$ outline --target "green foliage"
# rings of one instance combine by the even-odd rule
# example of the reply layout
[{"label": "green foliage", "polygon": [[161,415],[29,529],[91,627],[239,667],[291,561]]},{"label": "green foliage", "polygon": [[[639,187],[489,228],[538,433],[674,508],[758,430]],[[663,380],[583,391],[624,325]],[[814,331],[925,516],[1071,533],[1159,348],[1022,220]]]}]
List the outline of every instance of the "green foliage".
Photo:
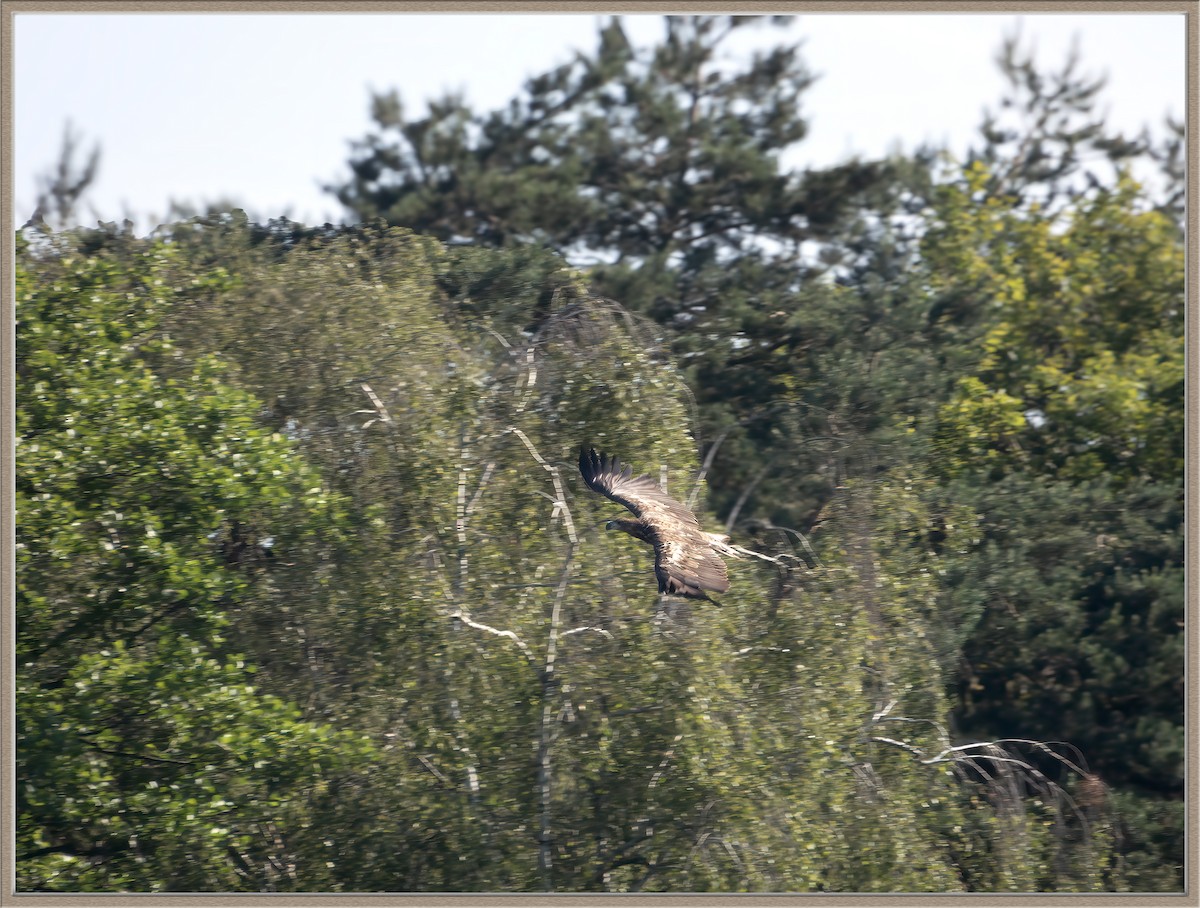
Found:
[{"label": "green foliage", "polygon": [[197,360],[176,379],[163,379],[148,363],[179,356],[157,322],[177,291],[168,283],[175,252],[162,244],[147,244],[134,262],[79,254],[66,239],[35,254],[22,241],[18,274],[17,628],[18,884],[22,889],[258,889],[271,884],[273,863],[284,859],[261,830],[306,822],[306,796],[326,784],[342,758],[359,750],[358,736],[304,720],[295,707],[258,689],[238,645],[243,641],[230,612],[255,606],[258,580],[226,567],[218,540],[234,521],[275,537],[275,546],[257,549],[265,563],[275,547],[293,557],[317,536],[341,531],[338,504],[284,439],[255,426],[255,399],[222,383],[223,368],[211,357]]},{"label": "green foliage", "polygon": [[987,173],[987,191],[992,196],[1011,196],[1018,201],[1056,210],[1077,200],[1081,193],[1109,181],[1095,164],[1103,160],[1116,173],[1132,159],[1147,154],[1149,143],[1146,133],[1132,139],[1108,131],[1102,114],[1096,111],[1107,78],[1086,76],[1080,72],[1081,59],[1078,43],[1070,48],[1060,69],[1047,71],[1036,66],[1034,46],[1023,46],[1018,32],[1005,37],[995,58],[1006,85],[999,112],[986,110],[979,130],[984,144],[970,154],[970,163],[980,165]]},{"label": "green foliage", "polygon": [[[358,219],[380,218],[443,239],[503,248],[525,243],[547,246],[587,268],[592,290],[658,322],[698,401],[696,437],[707,445],[722,439],[711,475],[714,508],[720,513],[762,516],[803,530],[830,493],[828,477],[807,476],[799,484],[785,467],[812,436],[830,437],[825,384],[804,362],[861,327],[839,322],[849,300],[815,280],[835,265],[849,266],[861,253],[864,236],[887,227],[907,189],[922,185],[923,169],[903,162],[859,162],[803,175],[783,172],[779,156],[808,132],[799,106],[813,79],[796,46],[783,45],[731,67],[730,48],[744,30],[769,26],[764,16],[667,16],[665,40],[650,49],[631,46],[617,17],[601,27],[596,51],[532,79],[510,106],[478,115],[453,96],[430,106],[427,118],[411,118],[395,91],[372,97],[373,132],[353,145],[350,180],[330,189]],[[815,474],[830,459],[827,445],[815,453],[805,448],[802,473]],[[862,217],[861,207],[880,207],[884,218]],[[766,501],[780,502],[776,513],[757,513]],[[760,493],[741,500],[748,486]],[[819,257],[805,250],[819,244]]]},{"label": "green foliage", "polygon": [[969,292],[988,313],[980,342],[984,353],[973,374],[964,376],[941,414],[944,455],[950,466],[987,459],[1000,471],[1015,468],[1050,473],[1072,480],[1108,475],[1174,480],[1182,474],[1183,326],[1182,249],[1169,222],[1155,211],[1138,211],[1138,188],[1126,179],[1113,192],[1100,192],[1071,213],[1069,220],[1017,212],[996,196],[976,205],[969,196],[985,182],[987,174],[976,165],[963,185],[944,188],[940,220],[924,248],[939,276],[935,291],[949,296]]},{"label": "green foliage", "polygon": [[[1047,886],[1028,865],[1027,853],[1053,855],[1049,841],[979,863],[968,855],[992,840],[989,800],[971,794],[974,782],[913,758],[941,746],[918,731],[885,734],[881,710],[933,729],[946,709],[932,617],[943,558],[923,547],[931,519],[912,480],[855,485],[825,568],[811,576],[750,561],[733,564],[734,589],[719,606],[657,607],[647,552],[599,531],[612,506],[582,489],[572,465],[580,442],[606,448],[651,471],[664,464],[668,489],[691,496],[690,398],[649,323],[585,293],[560,262],[524,251],[452,253],[398,230],[369,227],[337,234],[256,229],[235,217],[195,220],[170,243],[92,236],[94,254],[42,249],[37,270],[22,268],[22,537],[23,888],[519,890],[926,890]],[[1040,828],[1037,809],[1010,803],[1003,835]],[[104,424],[81,441],[63,426]],[[285,330],[268,349],[246,339]],[[66,572],[41,553],[62,551]],[[911,539],[897,552],[882,541]]]},{"label": "green foliage", "polygon": [[355,144],[350,182],[329,189],[362,220],[377,217],[449,240],[461,237],[492,246],[545,241],[560,249],[579,244],[590,250],[612,249],[624,256],[646,257],[690,248],[705,256],[745,235],[747,221],[785,223],[800,198],[773,165],[776,153],[804,135],[805,125],[796,112],[796,101],[812,80],[791,46],[758,57],[746,71],[725,77],[718,72],[716,51],[730,34],[762,17],[667,17],[667,39],[650,53],[632,48],[617,17],[600,30],[598,51],[529,81],[522,96],[505,109],[480,117],[454,96],[430,104],[427,118],[410,120],[396,91],[374,95],[370,109],[377,131]]},{"label": "green foliage", "polygon": [[[377,132],[356,148],[340,197],[365,223],[345,228],[252,223],[239,211],[182,220],[143,240],[116,228],[18,237],[18,888],[60,890],[503,891],[1152,891],[1176,888],[1182,869],[1182,242],[1169,205],[1148,200],[1126,177],[1076,188],[1078,143],[1129,156],[1098,128],[1072,133],[1060,120],[1088,116],[1096,90],[1070,70],[1046,82],[1010,46],[1003,66],[1031,114],[1028,137],[988,124],[987,150],[960,172],[934,172],[925,156],[787,175],[777,157],[807,129],[796,108],[811,80],[795,47],[725,66],[729,37],[757,17],[672,17],[660,47],[631,48],[617,19],[602,27],[597,52],[535,79],[508,109],[480,117],[452,97],[411,121],[393,93],[373,99]],[[648,549],[602,527],[620,509],[584,488],[574,466],[580,444],[615,452],[760,555],[730,562],[731,588],[719,604],[658,598]]]},{"label": "green foliage", "polygon": [[[959,183],[943,187],[938,221],[924,244],[940,299],[956,300],[957,318],[977,324],[979,358],[938,411],[934,439],[937,465],[953,496],[978,512],[980,544],[951,569],[950,600],[980,620],[964,639],[959,694],[961,728],[979,735],[1023,734],[1072,742],[1106,783],[1130,789],[1127,798],[1178,798],[1182,793],[1183,699],[1183,292],[1182,245],[1170,220],[1145,204],[1138,187],[1125,177],[1058,216],[1014,208],[1012,198],[985,195],[988,172],[974,164]],[[1128,885],[1152,888],[1156,876],[1145,868],[1130,864]],[[1154,830],[1130,828],[1126,842],[1153,840]],[[1174,847],[1160,850],[1160,861],[1180,867]],[[1166,807],[1138,807],[1133,814],[1156,815]]]}]

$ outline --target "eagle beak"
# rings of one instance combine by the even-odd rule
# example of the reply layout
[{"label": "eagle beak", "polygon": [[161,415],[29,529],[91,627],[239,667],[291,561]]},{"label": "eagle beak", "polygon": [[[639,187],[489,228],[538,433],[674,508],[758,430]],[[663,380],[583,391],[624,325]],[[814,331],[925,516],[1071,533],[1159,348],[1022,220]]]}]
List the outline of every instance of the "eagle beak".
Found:
[{"label": "eagle beak", "polygon": [[605,530],[612,530],[615,521],[610,520],[605,523]]}]

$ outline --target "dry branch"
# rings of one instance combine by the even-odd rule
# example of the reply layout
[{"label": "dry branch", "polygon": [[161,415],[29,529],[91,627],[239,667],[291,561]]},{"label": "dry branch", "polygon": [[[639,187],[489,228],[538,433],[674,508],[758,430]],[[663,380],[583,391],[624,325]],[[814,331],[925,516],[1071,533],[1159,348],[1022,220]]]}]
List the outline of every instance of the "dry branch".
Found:
[{"label": "dry branch", "polygon": [[450,616],[452,620],[457,620],[469,627],[497,636],[511,639],[532,664],[536,664],[532,651],[515,632],[496,628],[473,619],[460,607],[456,607]]}]

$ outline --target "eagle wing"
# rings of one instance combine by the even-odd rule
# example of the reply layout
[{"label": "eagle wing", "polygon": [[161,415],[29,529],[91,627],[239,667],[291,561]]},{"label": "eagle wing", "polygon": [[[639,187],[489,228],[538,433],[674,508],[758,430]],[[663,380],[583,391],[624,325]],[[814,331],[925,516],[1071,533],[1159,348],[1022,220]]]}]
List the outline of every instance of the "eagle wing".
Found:
[{"label": "eagle wing", "polygon": [[647,530],[656,555],[655,570],[661,592],[702,598],[705,590],[722,593],[730,587],[725,564],[713,549],[712,544],[689,507],[670,497],[648,474],[634,477],[631,467],[622,465],[617,457],[608,457],[588,449],[581,449],[579,465],[582,477],[589,488],[623,505],[633,513]]}]

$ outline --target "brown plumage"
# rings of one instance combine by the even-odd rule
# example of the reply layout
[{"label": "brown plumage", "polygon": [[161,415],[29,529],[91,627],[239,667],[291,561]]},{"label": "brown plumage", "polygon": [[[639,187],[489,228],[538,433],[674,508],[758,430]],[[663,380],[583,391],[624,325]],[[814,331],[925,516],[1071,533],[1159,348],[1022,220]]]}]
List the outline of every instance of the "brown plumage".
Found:
[{"label": "brown plumage", "polygon": [[653,546],[655,553],[655,571],[659,585],[659,592],[689,598],[707,599],[706,591],[722,593],[729,589],[726,567],[717,551],[727,551],[726,536],[704,532],[693,513],[683,504],[673,499],[648,475],[632,477],[632,468],[622,465],[616,457],[606,457],[591,449],[581,448],[579,466],[582,477],[591,489],[625,506],[636,516],[636,520],[610,520],[605,528],[621,530]]}]

